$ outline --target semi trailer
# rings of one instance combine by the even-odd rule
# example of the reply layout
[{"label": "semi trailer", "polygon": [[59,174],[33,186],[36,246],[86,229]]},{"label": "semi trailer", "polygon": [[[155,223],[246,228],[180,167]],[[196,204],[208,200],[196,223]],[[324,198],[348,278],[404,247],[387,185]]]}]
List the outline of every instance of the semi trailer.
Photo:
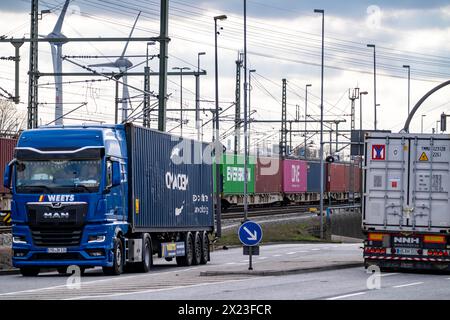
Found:
[{"label": "semi trailer", "polygon": [[65,273],[69,266],[77,266],[83,271],[87,268],[102,267],[105,274],[118,275],[125,271],[148,272],[151,268],[154,254],[169,261],[175,258],[177,265],[205,264],[210,258],[209,252],[210,236],[214,231],[213,186],[211,152],[206,144],[129,124],[120,125],[44,127],[25,131],[19,137],[13,159],[5,169],[4,186],[11,190],[13,265],[19,269],[24,276],[35,276],[44,268],[57,268],[60,273]]},{"label": "semi trailer", "polygon": [[450,135],[415,134],[403,133],[396,134],[372,132],[365,135],[365,160],[363,173],[363,211],[362,228],[365,235],[364,248],[364,256],[365,266],[375,265],[387,269],[425,269],[450,270],[450,189]]}]

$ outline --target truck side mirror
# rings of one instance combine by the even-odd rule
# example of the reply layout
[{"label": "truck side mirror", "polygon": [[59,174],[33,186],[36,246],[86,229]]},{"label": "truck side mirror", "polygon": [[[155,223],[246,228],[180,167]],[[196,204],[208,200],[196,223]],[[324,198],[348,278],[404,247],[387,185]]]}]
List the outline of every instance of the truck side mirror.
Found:
[{"label": "truck side mirror", "polygon": [[121,184],[121,176],[120,163],[115,161],[113,162],[112,163],[112,187],[117,186]]},{"label": "truck side mirror", "polygon": [[11,171],[12,166],[9,164],[7,164],[5,168],[3,180],[3,186],[8,189],[10,189],[11,185],[11,175],[12,169]]},{"label": "truck side mirror", "polygon": [[444,113],[442,113],[441,116],[440,126],[441,128],[441,132],[445,132],[446,130],[446,123],[447,115]]}]

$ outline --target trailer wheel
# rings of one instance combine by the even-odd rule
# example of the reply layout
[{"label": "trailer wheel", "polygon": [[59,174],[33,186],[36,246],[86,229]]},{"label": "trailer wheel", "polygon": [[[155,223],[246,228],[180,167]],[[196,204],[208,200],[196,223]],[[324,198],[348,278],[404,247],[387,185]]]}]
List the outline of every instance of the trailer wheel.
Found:
[{"label": "trailer wheel", "polygon": [[203,232],[202,237],[202,251],[201,260],[200,264],[206,264],[209,260],[209,253],[210,255],[209,249],[210,251],[209,244],[209,238],[207,232]]},{"label": "trailer wheel", "polygon": [[196,232],[194,238],[194,250],[193,261],[193,265],[198,265],[201,263],[202,255],[202,238],[199,232]]},{"label": "trailer wheel", "polygon": [[113,257],[113,266],[111,267],[103,267],[103,272],[107,275],[120,275],[123,271],[123,260],[124,262],[123,246],[122,241],[118,238],[116,238],[114,242]]},{"label": "trailer wheel", "polygon": [[38,275],[40,271],[40,268],[36,267],[22,267],[21,269],[20,267],[20,271],[22,275],[22,276],[29,277],[34,277]]},{"label": "trailer wheel", "polygon": [[141,272],[145,273],[149,271],[150,271],[152,264],[152,245],[150,236],[146,235],[144,237],[144,242],[142,253],[142,262],[138,263],[136,266],[138,271]]},{"label": "trailer wheel", "polygon": [[194,250],[194,242],[193,237],[191,232],[187,232],[185,235],[185,256],[177,257],[176,256],[177,265],[180,266],[191,266],[193,262]]}]

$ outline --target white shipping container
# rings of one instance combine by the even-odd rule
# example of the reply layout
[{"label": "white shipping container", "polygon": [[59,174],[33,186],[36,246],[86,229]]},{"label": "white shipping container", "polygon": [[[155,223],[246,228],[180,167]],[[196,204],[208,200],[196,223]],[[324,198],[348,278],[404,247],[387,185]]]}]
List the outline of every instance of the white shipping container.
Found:
[{"label": "white shipping container", "polygon": [[450,136],[446,135],[377,133],[373,132],[367,134],[365,138],[364,194],[363,209],[363,229],[381,231],[409,231],[431,233],[439,233],[450,229],[449,187],[450,181]]}]

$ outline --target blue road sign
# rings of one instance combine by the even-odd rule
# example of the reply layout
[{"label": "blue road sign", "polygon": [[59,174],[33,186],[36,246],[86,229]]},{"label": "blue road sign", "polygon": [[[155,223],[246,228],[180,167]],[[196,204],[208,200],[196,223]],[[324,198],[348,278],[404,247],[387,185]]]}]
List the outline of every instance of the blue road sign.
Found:
[{"label": "blue road sign", "polygon": [[240,227],[238,231],[239,238],[242,244],[246,245],[247,246],[254,246],[258,244],[262,239],[262,229],[260,225],[252,221],[248,221],[243,224]]}]

